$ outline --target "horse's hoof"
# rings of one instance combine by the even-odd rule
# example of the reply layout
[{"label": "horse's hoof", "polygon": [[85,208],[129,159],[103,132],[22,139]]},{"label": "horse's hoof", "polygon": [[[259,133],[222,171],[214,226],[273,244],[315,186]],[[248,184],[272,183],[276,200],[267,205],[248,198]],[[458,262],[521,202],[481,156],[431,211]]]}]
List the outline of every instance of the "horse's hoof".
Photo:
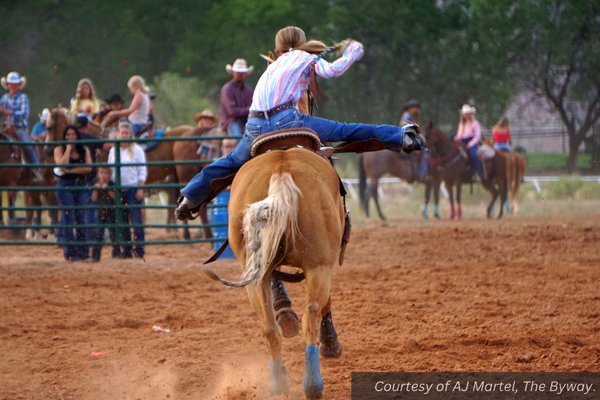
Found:
[{"label": "horse's hoof", "polygon": [[282,331],[283,336],[287,338],[291,338],[295,336],[299,333],[300,327],[299,321],[297,315],[293,309],[288,307],[279,309],[276,313],[276,318],[279,325]]},{"label": "horse's hoof", "polygon": [[280,358],[278,362],[274,363],[270,359],[270,377],[269,390],[272,395],[289,395],[289,383],[286,376],[286,371],[281,358]]},{"label": "horse's hoof", "polygon": [[325,358],[340,358],[342,354],[343,349],[343,345],[337,340],[335,340],[333,344],[330,346],[326,346],[325,344],[321,343],[319,347],[319,351],[321,356]]},{"label": "horse's hoof", "polygon": [[435,216],[438,221],[442,220],[441,216],[439,214],[435,214]]}]

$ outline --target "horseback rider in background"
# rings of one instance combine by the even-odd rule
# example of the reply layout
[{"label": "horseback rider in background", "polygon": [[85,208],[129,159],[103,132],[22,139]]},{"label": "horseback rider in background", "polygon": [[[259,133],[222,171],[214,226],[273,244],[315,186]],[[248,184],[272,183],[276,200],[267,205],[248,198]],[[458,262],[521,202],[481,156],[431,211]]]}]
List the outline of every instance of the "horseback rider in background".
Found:
[{"label": "horseback rider in background", "polygon": [[[26,95],[20,91],[26,84],[26,78],[21,76],[16,72],[10,72],[6,77],[2,77],[0,83],[3,88],[8,89],[8,93],[5,93],[0,100],[0,112],[5,115],[5,125],[2,132],[13,132],[20,142],[31,142],[27,129],[27,120],[29,113],[29,101]],[[39,165],[36,153],[32,146],[24,145],[23,147],[30,163]],[[36,179],[40,182],[43,180],[38,166],[33,171]]]}]

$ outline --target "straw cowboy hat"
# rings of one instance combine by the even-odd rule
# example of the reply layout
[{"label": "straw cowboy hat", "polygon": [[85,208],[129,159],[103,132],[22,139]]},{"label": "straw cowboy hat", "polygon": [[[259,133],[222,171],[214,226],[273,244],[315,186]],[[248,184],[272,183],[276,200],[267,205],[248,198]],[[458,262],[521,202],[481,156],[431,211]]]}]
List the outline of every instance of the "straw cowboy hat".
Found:
[{"label": "straw cowboy hat", "polygon": [[241,58],[237,58],[233,64],[233,66],[229,64],[226,65],[226,71],[231,74],[233,74],[233,72],[241,73],[245,73],[249,74],[253,71],[254,67],[252,66],[248,67],[247,64],[246,60]]},{"label": "straw cowboy hat", "polygon": [[1,86],[5,89],[8,89],[7,84],[21,84],[20,89],[24,88],[26,84],[26,79],[25,77],[21,77],[18,72],[11,72],[9,73],[8,73],[7,77],[2,77],[0,81]]},{"label": "straw cowboy hat", "polygon": [[469,114],[473,114],[476,112],[476,108],[471,106],[468,104],[464,104],[460,110],[459,111],[461,115]]},{"label": "straw cowboy hat", "polygon": [[211,110],[207,108],[201,112],[196,113],[193,118],[196,123],[199,123],[202,118],[208,118],[212,120],[212,124],[214,125],[215,124],[219,121],[220,117],[219,116],[214,114]]}]

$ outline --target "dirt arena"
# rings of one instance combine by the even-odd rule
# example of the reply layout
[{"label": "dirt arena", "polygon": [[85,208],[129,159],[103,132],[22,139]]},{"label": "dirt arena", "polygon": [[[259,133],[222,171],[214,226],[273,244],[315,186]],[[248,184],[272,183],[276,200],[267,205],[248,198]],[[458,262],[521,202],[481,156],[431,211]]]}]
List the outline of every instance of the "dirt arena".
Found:
[{"label": "dirt arena", "polygon": [[[333,273],[333,319],[345,349],[341,359],[321,361],[326,399],[349,399],[351,371],[600,371],[600,215],[592,218],[473,220],[371,226],[354,230],[344,265]],[[99,264],[65,263],[60,249],[50,246],[15,246],[2,248],[0,291],[0,399],[268,399],[268,357],[257,320],[243,290],[230,289],[208,279],[200,270],[200,262],[212,254],[210,244],[148,247],[146,260],[103,260]],[[301,335],[284,341],[284,360],[291,386],[290,399],[300,399],[304,364],[304,339]],[[287,285],[298,314],[303,314],[304,284]],[[236,261],[226,260],[213,265],[223,276],[234,277],[239,270]],[[167,333],[153,333],[153,325],[171,331]]]}]

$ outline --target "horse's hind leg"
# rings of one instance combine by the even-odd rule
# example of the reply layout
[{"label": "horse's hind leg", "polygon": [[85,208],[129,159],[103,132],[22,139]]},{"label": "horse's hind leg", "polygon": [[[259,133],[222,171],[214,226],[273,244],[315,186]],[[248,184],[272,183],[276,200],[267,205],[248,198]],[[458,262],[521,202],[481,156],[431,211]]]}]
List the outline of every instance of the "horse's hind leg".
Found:
[{"label": "horse's hind leg", "polygon": [[428,216],[428,207],[430,199],[430,196],[433,184],[431,180],[427,180],[426,182],[425,191],[425,196],[424,205],[422,210],[422,214],[425,221],[427,221],[429,217]]},{"label": "horse's hind leg", "polygon": [[271,279],[271,286],[274,298],[273,307],[276,313],[277,322],[282,330],[283,337],[290,338],[296,336],[300,329],[299,319],[293,309],[291,308],[292,304],[286,292],[285,287],[282,281],[275,279]]},{"label": "horse's hind leg", "polygon": [[381,210],[379,203],[378,187],[378,183],[376,181],[374,186],[370,186],[370,190],[371,194],[373,197],[379,217],[384,221],[386,221],[386,219]]},{"label": "horse's hind leg", "polygon": [[303,329],[305,336],[306,343],[305,364],[305,373],[303,381],[303,390],[306,398],[311,399],[317,399],[322,397],[323,391],[323,381],[320,374],[319,355],[319,351],[316,345],[323,317],[322,311],[328,304],[330,293],[330,284],[331,268],[322,266],[317,268],[309,269],[305,271],[306,278],[307,302],[306,311],[303,316]]},{"label": "horse's hind leg", "polygon": [[[322,318],[321,325],[319,332],[319,340],[321,344],[319,349],[321,355],[325,358],[339,358],[342,354],[343,347],[337,339],[337,333],[335,330],[332,320],[332,314],[330,309]],[[330,300],[328,303],[328,309],[330,306]]]},{"label": "horse's hind leg", "polygon": [[289,383],[286,377],[286,373],[282,358],[282,346],[283,338],[281,330],[277,324],[274,310],[272,305],[273,301],[273,297],[270,285],[270,280],[266,279],[254,286],[252,285],[246,287],[252,306],[262,322],[262,333],[270,355],[270,377],[269,390],[272,395],[287,395],[289,392]]}]

